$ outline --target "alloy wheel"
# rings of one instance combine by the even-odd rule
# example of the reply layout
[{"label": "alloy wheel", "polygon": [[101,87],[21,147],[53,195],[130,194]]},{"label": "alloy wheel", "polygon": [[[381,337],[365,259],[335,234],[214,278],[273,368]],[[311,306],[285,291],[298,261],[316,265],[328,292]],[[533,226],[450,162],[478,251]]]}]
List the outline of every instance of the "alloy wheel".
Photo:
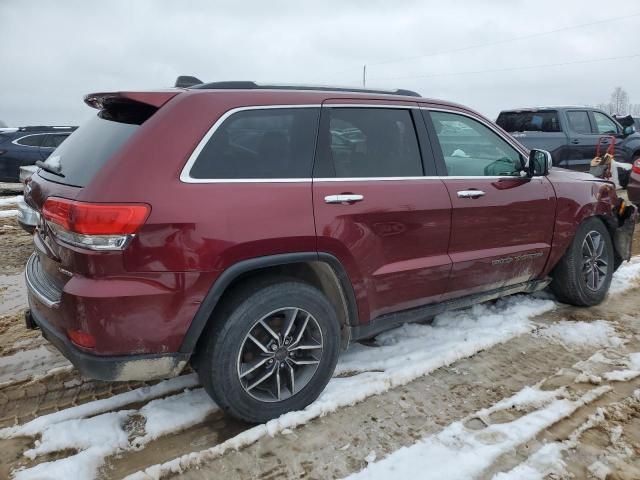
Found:
[{"label": "alloy wheel", "polygon": [[237,360],[237,371],[239,380],[245,392],[261,402],[274,402],[286,400],[302,390],[314,376],[320,362],[323,350],[322,332],[316,319],[308,311],[295,307],[286,307],[274,311],[257,320],[244,338]]},{"label": "alloy wheel", "polygon": [[587,288],[593,291],[598,291],[602,286],[606,279],[608,268],[607,256],[605,249],[606,246],[605,241],[600,233],[596,231],[590,231],[586,236],[582,245],[582,252],[583,266],[582,270],[584,279],[586,283]]}]

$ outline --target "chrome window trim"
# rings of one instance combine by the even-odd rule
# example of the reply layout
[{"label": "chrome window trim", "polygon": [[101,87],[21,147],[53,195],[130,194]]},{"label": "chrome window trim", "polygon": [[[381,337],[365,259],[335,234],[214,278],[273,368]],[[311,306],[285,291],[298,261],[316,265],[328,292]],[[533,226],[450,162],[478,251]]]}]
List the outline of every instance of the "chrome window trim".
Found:
[{"label": "chrome window trim", "polygon": [[197,145],[189,157],[180,174],[180,181],[184,183],[277,183],[297,183],[310,181],[310,178],[264,179],[197,179],[190,176],[190,172],[195,162],[209,140],[226,119],[238,112],[254,110],[288,109],[293,108],[321,108],[322,104],[297,104],[295,105],[258,105],[238,107],[229,110],[222,114],[218,120],[213,124]]},{"label": "chrome window trim", "polygon": [[[258,105],[238,107],[226,111],[209,129],[192,152],[180,173],[180,181],[187,184],[240,183],[298,183],[321,182],[352,182],[426,180],[444,180],[448,179],[459,180],[486,179],[490,180],[511,179],[518,179],[523,177],[511,176],[420,176],[398,177],[351,177],[337,178],[333,177],[325,178],[275,178],[271,179],[261,178],[215,179],[198,179],[190,177],[190,172],[193,165],[206,144],[223,122],[232,115],[240,111],[297,108],[389,108],[410,110],[415,109],[442,112],[463,115],[484,125],[510,145],[527,160],[528,154],[510,139],[499,132],[487,121],[465,112],[456,110],[441,108],[420,106],[417,100],[414,105],[388,105],[363,103],[317,104]],[[414,103],[409,100],[401,100],[410,103]]]},{"label": "chrome window trim", "polygon": [[[45,147],[29,145],[24,145],[18,142],[23,139],[29,137],[33,136],[54,135],[58,135],[65,134],[65,132],[44,132],[40,133],[34,133],[25,135],[11,141],[12,144],[23,147],[38,148],[55,148],[53,147]],[[67,137],[68,136],[72,133],[66,133]]]}]

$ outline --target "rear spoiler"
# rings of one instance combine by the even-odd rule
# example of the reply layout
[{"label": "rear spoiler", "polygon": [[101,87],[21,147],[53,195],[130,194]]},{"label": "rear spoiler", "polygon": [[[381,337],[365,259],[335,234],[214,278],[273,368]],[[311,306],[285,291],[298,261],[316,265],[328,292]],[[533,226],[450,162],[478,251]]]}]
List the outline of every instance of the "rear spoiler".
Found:
[{"label": "rear spoiler", "polygon": [[169,90],[161,91],[137,92],[115,92],[93,93],[85,96],[84,100],[86,104],[94,108],[101,110],[107,107],[111,104],[126,103],[138,103],[148,105],[157,108],[159,108],[180,92],[175,90]]}]

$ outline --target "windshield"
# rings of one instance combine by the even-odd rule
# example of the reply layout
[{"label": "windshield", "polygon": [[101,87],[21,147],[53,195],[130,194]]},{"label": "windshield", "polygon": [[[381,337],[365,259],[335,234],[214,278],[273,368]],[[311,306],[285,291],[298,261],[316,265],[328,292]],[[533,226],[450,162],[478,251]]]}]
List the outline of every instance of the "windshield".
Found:
[{"label": "windshield", "polygon": [[521,112],[501,112],[496,123],[507,132],[522,132],[529,131],[552,132],[561,132],[561,128],[558,117],[557,111],[525,111]]}]

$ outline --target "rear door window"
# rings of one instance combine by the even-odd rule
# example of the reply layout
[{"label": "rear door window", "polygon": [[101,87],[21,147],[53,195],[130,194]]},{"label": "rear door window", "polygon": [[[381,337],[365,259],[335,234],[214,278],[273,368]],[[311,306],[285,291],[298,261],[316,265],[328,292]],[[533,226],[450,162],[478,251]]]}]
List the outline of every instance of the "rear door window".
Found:
[{"label": "rear door window", "polygon": [[334,107],[325,109],[329,117],[327,125],[323,125],[322,168],[317,176],[345,178],[380,177],[410,177],[423,175],[422,162],[414,123],[409,109],[383,108],[346,108]]},{"label": "rear door window", "polygon": [[561,132],[561,128],[557,111],[553,110],[547,111],[534,111],[512,112],[501,112],[496,122],[499,126],[509,133],[530,131],[551,132]]},{"label": "rear door window", "polygon": [[319,108],[267,108],[240,111],[233,114],[218,127],[199,153],[190,171],[190,177],[196,179],[273,179],[310,178],[311,174],[319,114]]},{"label": "rear door window", "polygon": [[449,176],[518,176],[523,166],[523,159],[519,152],[496,133],[480,122],[465,115],[435,111],[430,113],[431,117]]},{"label": "rear door window", "polygon": [[567,111],[567,117],[568,121],[571,128],[574,132],[582,134],[591,134],[592,132],[589,116],[587,111]]}]

